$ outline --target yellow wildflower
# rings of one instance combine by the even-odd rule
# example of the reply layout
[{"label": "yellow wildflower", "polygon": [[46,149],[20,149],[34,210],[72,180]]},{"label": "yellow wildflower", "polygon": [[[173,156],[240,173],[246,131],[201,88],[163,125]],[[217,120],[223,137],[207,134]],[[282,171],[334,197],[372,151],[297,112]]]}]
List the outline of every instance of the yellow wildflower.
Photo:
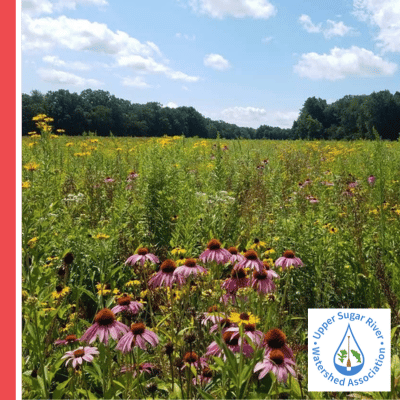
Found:
[{"label": "yellow wildflower", "polygon": [[98,233],[97,235],[92,238],[100,240],[105,240],[109,238],[110,238],[110,236],[103,233]]},{"label": "yellow wildflower", "polygon": [[40,165],[35,162],[30,162],[24,165],[24,169],[25,169],[29,171],[34,171],[38,169]]},{"label": "yellow wildflower", "polygon": [[27,189],[31,187],[31,185],[30,181],[24,181],[26,182],[22,182],[22,187],[23,189]]},{"label": "yellow wildflower", "polygon": [[30,248],[31,248],[35,247],[37,240],[38,242],[38,237],[34,237],[30,239],[27,244],[28,244]]},{"label": "yellow wildflower", "polygon": [[62,298],[70,292],[70,288],[68,287],[60,288],[62,287],[58,287],[57,286],[56,291],[52,292],[52,296],[55,300],[56,299]]},{"label": "yellow wildflower", "polygon": [[238,324],[239,326],[243,324],[255,324],[259,322],[260,318],[256,316],[251,313],[245,313],[247,312],[242,313],[232,312],[229,317],[230,320],[234,323]]},{"label": "yellow wildflower", "polygon": [[171,250],[171,254],[176,255],[184,255],[187,251],[184,249],[182,249],[178,247]]}]

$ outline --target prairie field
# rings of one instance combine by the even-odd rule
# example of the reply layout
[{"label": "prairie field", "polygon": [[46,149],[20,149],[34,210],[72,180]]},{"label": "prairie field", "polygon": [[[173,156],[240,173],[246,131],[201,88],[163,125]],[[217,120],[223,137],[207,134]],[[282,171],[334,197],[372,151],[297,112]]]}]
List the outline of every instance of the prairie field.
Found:
[{"label": "prairie field", "polygon": [[399,330],[400,256],[400,143],[376,140],[345,142],[326,141],[210,140],[180,137],[142,138],[51,135],[43,133],[22,139],[22,398],[73,398],[92,399],[163,398],[177,399],[348,398],[349,394],[307,392],[308,308],[391,308],[392,323],[392,392],[362,393],[363,398],[400,398]]}]

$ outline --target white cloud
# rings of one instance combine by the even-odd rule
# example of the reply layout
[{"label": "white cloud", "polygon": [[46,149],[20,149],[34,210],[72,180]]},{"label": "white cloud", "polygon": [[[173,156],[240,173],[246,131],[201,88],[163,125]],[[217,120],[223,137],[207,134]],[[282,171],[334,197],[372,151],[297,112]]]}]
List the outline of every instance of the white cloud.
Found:
[{"label": "white cloud", "polygon": [[174,102],[171,101],[169,102],[165,105],[163,107],[173,108],[177,108],[179,106]]},{"label": "white cloud", "polygon": [[343,21],[338,22],[331,20],[327,19],[327,27],[323,29],[322,23],[315,25],[312,21],[310,16],[303,14],[299,17],[299,21],[305,30],[310,33],[322,33],[325,38],[329,39],[335,36],[344,36],[347,34],[355,32],[354,28],[345,25]]},{"label": "white cloud", "polygon": [[213,69],[223,71],[229,69],[231,66],[228,60],[227,60],[222,56],[218,54],[209,54],[205,56],[204,61],[204,65],[213,68]]},{"label": "white cloud", "polygon": [[311,18],[310,16],[303,14],[299,17],[299,21],[302,25],[305,30],[310,33],[317,33],[321,32],[322,26],[322,24],[320,24],[316,25],[312,23]]},{"label": "white cloud", "polygon": [[394,74],[398,66],[394,63],[385,61],[380,57],[376,55],[371,51],[353,45],[350,49],[333,48],[329,54],[318,54],[314,52],[302,54],[301,58],[298,63],[294,66],[294,71],[301,77],[306,77],[315,80],[325,79],[333,81],[345,78],[349,76],[354,77],[370,77],[389,76]]},{"label": "white cloud", "polygon": [[377,36],[380,45],[384,51],[396,52],[400,52],[400,0],[353,0],[354,12],[360,20],[368,21],[379,28],[379,32]]},{"label": "white cloud", "polygon": [[196,37],[195,37],[194,33],[193,35],[184,34],[180,33],[176,33],[175,36],[180,39],[181,38],[182,38],[189,41],[194,41]]},{"label": "white cloud", "polygon": [[43,61],[57,67],[64,67],[69,69],[80,70],[88,70],[91,68],[89,65],[79,61],[71,62],[66,63],[63,59],[62,61],[58,56],[53,56],[47,55],[49,56],[44,56],[42,59]]},{"label": "white cloud", "polygon": [[260,19],[267,19],[275,15],[277,11],[275,7],[267,0],[189,0],[189,5],[197,12],[208,15],[214,18],[219,18],[230,17],[241,18],[250,17]]},{"label": "white cloud", "polygon": [[104,83],[94,79],[87,79],[68,72],[52,69],[39,69],[38,73],[42,80],[48,82],[58,84],[70,85],[75,86],[100,86]]},{"label": "white cloud", "polygon": [[267,37],[262,38],[262,42],[265,43],[271,42],[270,41],[274,38],[271,36]]},{"label": "white cloud", "polygon": [[328,26],[329,24],[328,28],[324,29],[323,33],[325,37],[329,39],[335,36],[344,36],[349,33],[353,31],[354,31],[354,29],[345,25],[342,21],[336,22],[331,20],[327,20]]},{"label": "white cloud", "polygon": [[145,82],[144,78],[138,76],[134,78],[130,77],[124,77],[122,81],[122,85],[125,86],[129,86],[139,88],[150,88],[151,86]]},{"label": "white cloud", "polygon": [[108,5],[108,2],[105,0],[61,0],[57,1],[43,0],[22,0],[21,7],[21,12],[27,14],[32,15],[51,14],[55,12],[59,12],[65,8],[75,10],[78,5],[91,5],[100,7]]},{"label": "white cloud", "polygon": [[239,107],[237,106],[224,109],[221,113],[221,117],[224,121],[235,124],[239,126],[257,128],[261,125],[278,126],[282,128],[291,128],[294,120],[296,120],[299,114],[299,111],[284,111],[272,110],[268,111],[264,108],[248,107]]},{"label": "white cloud", "polygon": [[[161,52],[156,44],[148,41],[143,43],[122,31],[111,31],[106,24],[93,22],[83,19],[73,19],[62,16],[57,18],[47,17],[35,19],[28,15],[22,15],[22,46],[24,50],[47,50],[57,47],[65,48],[76,51],[93,51],[114,57],[117,66],[130,68],[145,73],[161,73],[174,80],[181,80],[185,82],[198,82],[199,77],[191,76],[179,71],[175,71],[166,65],[168,61],[162,58]],[[161,57],[157,62],[155,57]],[[75,68],[80,67],[76,63]]]}]

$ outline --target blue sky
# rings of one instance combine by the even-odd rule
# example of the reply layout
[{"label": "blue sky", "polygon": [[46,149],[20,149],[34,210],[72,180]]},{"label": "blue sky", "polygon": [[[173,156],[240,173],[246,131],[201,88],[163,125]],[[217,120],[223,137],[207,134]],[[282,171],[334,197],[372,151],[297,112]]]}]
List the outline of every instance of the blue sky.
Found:
[{"label": "blue sky", "polygon": [[22,93],[30,93],[34,88],[44,93],[50,90],[67,89],[78,93],[87,88],[104,90],[135,103],[155,101],[169,107],[193,106],[206,117],[256,128],[263,124],[290,128],[306,99],[311,96],[321,97],[330,103],[346,95],[366,94],[387,89],[393,93],[400,89],[400,0],[345,0],[327,1],[281,0],[22,0],[21,22],[22,68]]}]

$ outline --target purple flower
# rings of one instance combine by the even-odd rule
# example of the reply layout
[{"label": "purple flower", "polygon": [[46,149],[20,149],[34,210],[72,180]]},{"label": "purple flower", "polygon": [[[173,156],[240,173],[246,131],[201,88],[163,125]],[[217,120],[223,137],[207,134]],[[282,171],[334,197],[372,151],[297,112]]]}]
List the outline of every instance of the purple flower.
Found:
[{"label": "purple flower", "polygon": [[208,312],[203,314],[202,324],[206,325],[208,321],[210,321],[214,324],[215,324],[223,319],[225,316],[224,314],[218,311],[218,306],[214,305],[208,309]]},{"label": "purple flower", "polygon": [[127,178],[127,182],[130,182],[134,180],[139,176],[135,171],[131,171]]},{"label": "purple flower", "polygon": [[260,272],[256,271],[258,270],[253,271],[253,279],[251,285],[257,292],[265,294],[275,291],[276,289],[275,283],[272,281],[272,277],[279,278],[279,275],[275,271],[264,269]]},{"label": "purple flower", "polygon": [[217,239],[213,239],[208,243],[207,248],[199,257],[200,260],[205,263],[208,262],[215,262],[218,264],[225,264],[230,259],[231,255],[228,250],[221,248],[221,243]]},{"label": "purple flower", "polygon": [[205,268],[201,266],[196,264],[196,260],[191,258],[187,258],[189,259],[186,259],[184,265],[177,267],[173,273],[175,275],[180,275],[186,279],[188,276],[193,275],[197,275],[202,273],[206,273],[208,272]]},{"label": "purple flower", "polygon": [[104,179],[104,183],[111,183],[115,181],[116,180],[110,177],[108,177]]},{"label": "purple flower", "polygon": [[80,340],[75,336],[77,335],[72,334],[71,335],[67,335],[65,339],[64,340],[60,339],[57,340],[53,343],[56,345],[64,345],[71,344]]},{"label": "purple flower", "polygon": [[216,322],[210,329],[210,333],[216,332],[220,330],[223,333],[229,328],[237,325],[231,322],[232,321],[228,318],[223,318]]},{"label": "purple flower", "polygon": [[132,373],[133,377],[136,377],[137,371],[138,369],[140,373],[146,373],[151,374],[154,369],[156,368],[153,364],[149,363],[140,363],[137,368],[136,365],[129,365],[121,367],[120,373]]},{"label": "purple flower", "polygon": [[181,285],[184,283],[184,277],[180,275],[175,275],[174,272],[176,269],[176,264],[173,260],[167,259],[162,263],[159,271],[155,275],[151,277],[148,283],[149,289],[153,289],[157,287],[165,286],[172,287],[174,283]]},{"label": "purple flower", "polygon": [[[253,348],[249,344],[245,343],[239,346],[239,337],[235,336],[234,338],[234,332],[229,332],[227,331],[222,334],[222,339],[225,343],[229,350],[230,350],[234,353],[239,353],[242,349],[244,356],[249,357],[253,352]],[[213,341],[207,348],[206,356],[207,355],[219,356],[223,353],[223,349],[218,345],[216,341]],[[227,357],[224,355],[224,360]]]},{"label": "purple flower", "polygon": [[285,358],[289,358],[294,360],[293,352],[290,348],[286,343],[286,336],[281,330],[277,328],[273,328],[268,331],[264,336],[264,340],[263,344],[266,349],[266,354],[274,350],[280,350],[284,354]]},{"label": "purple flower", "polygon": [[287,250],[283,253],[282,257],[278,258],[275,262],[275,265],[278,266],[282,267],[282,271],[291,266],[296,267],[300,267],[304,265],[300,258],[296,257],[295,258],[295,253],[291,250]]},{"label": "purple flower", "polygon": [[227,249],[231,255],[229,261],[229,262],[233,264],[237,262],[239,262],[245,260],[245,257],[241,254],[239,253],[237,248],[235,247],[231,247]]},{"label": "purple flower", "polygon": [[246,268],[255,269],[260,272],[261,272],[263,268],[264,268],[263,263],[258,257],[256,251],[252,250],[248,250],[244,255],[244,260],[243,260],[237,264],[234,268],[234,270],[238,270],[242,268]]},{"label": "purple flower", "polygon": [[72,365],[75,369],[78,365],[82,365],[83,361],[84,360],[88,362],[92,362],[94,357],[92,356],[100,354],[96,347],[80,347],[74,351],[70,351],[66,352],[62,359],[67,359],[66,364],[65,363],[66,367],[71,360],[72,360]]},{"label": "purple flower", "polygon": [[208,366],[203,368],[200,375],[198,375],[194,378],[192,380],[193,385],[199,385],[203,386],[209,383],[212,378],[213,374],[211,369]]},{"label": "purple flower", "polygon": [[294,361],[289,358],[285,357],[282,351],[276,349],[266,354],[263,361],[259,362],[255,365],[254,372],[261,371],[259,375],[259,379],[262,379],[265,375],[271,371],[273,372],[279,382],[286,382],[288,377],[288,373],[292,374],[293,376],[297,376],[292,366],[295,365]]},{"label": "purple flower", "polygon": [[93,343],[98,335],[100,341],[106,344],[108,343],[109,335],[115,340],[116,340],[130,329],[127,326],[120,322],[116,320],[115,315],[109,308],[104,308],[96,314],[95,319],[94,318],[95,323],[89,328],[86,331],[81,337],[80,341],[84,342]]},{"label": "purple flower", "polygon": [[142,268],[147,260],[155,264],[159,263],[159,259],[154,254],[150,253],[149,252],[147,248],[139,248],[137,254],[133,255],[126,260],[125,264],[129,264],[133,267],[139,261]]},{"label": "purple flower", "polygon": [[131,329],[120,339],[116,347],[117,350],[121,350],[123,353],[127,353],[131,351],[132,347],[139,346],[142,350],[146,350],[146,342],[150,344],[151,346],[156,347],[159,342],[158,336],[153,332],[147,329],[143,323],[135,323],[131,325]]},{"label": "purple flower", "polygon": [[118,305],[111,309],[111,311],[115,314],[117,314],[121,312],[126,312],[132,314],[138,314],[141,309],[143,308],[143,304],[134,300],[133,302],[131,296],[127,295],[123,295],[117,299]]},{"label": "purple flower", "polygon": [[[262,331],[256,330],[256,328],[255,324],[244,324],[244,336],[245,336],[255,345],[259,347],[261,347],[263,342],[264,337],[264,333]],[[238,327],[231,327],[227,329],[227,332],[233,332],[232,338],[234,338],[238,337],[239,339],[239,344],[240,346],[242,340],[240,337],[240,328]],[[246,341],[243,343],[247,343]]]},{"label": "purple flower", "polygon": [[376,178],[374,175],[370,175],[368,178],[368,182],[371,186],[374,185]]},{"label": "purple flower", "polygon": [[231,272],[231,278],[226,279],[221,285],[221,287],[225,289],[228,293],[235,293],[239,288],[248,287],[249,285],[249,279],[244,269],[240,268],[236,269],[234,268]]}]

